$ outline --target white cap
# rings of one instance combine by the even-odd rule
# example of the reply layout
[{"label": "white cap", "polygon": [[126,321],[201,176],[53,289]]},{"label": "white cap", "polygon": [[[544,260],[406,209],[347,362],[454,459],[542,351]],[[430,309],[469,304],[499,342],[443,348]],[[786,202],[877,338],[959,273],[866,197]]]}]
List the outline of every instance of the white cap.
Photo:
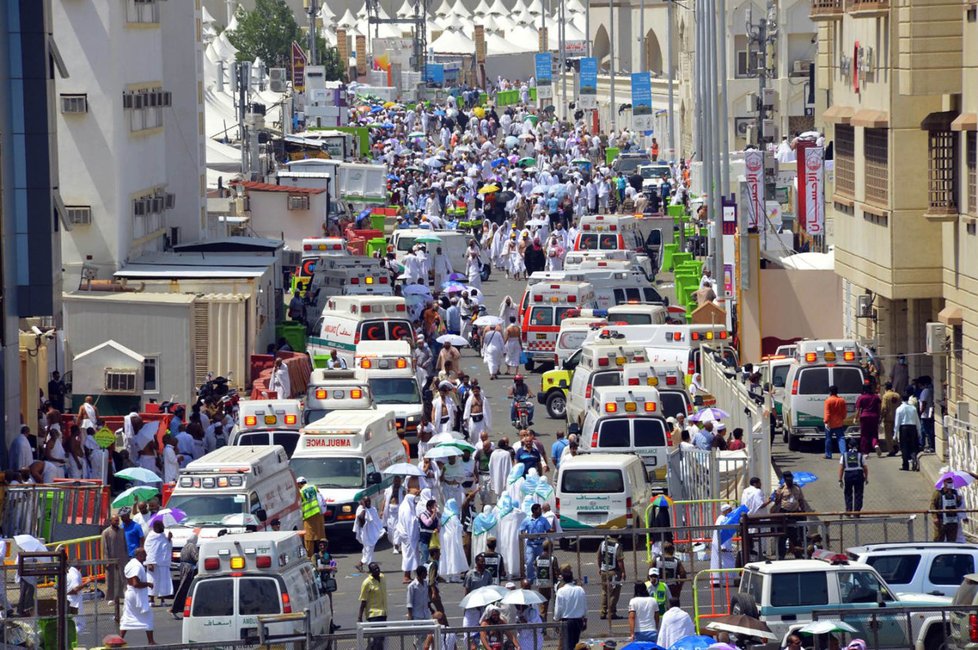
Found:
[{"label": "white cap", "polygon": [[307,481],[305,477],[300,476],[300,477],[297,478],[297,483],[299,484],[303,484],[307,483]]},{"label": "white cap", "polygon": [[732,511],[733,507],[730,503],[725,503],[721,505],[720,510],[722,512],[727,512]]}]

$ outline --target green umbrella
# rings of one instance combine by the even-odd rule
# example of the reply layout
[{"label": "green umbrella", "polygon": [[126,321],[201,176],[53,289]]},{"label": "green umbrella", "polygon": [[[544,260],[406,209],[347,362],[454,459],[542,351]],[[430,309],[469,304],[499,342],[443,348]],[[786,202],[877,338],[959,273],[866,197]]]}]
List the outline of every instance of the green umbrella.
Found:
[{"label": "green umbrella", "polygon": [[133,505],[137,501],[145,501],[159,493],[158,489],[154,487],[141,485],[129,488],[118,495],[111,503],[112,507],[117,508]]},{"label": "green umbrella", "polygon": [[453,447],[462,451],[476,452],[476,447],[466,441],[462,440],[455,440],[451,442],[446,442],[438,444],[437,447]]},{"label": "green umbrella", "polygon": [[441,243],[442,239],[435,235],[423,235],[415,239],[416,242],[429,243]]},{"label": "green umbrella", "polygon": [[535,158],[529,157],[524,157],[519,160],[517,164],[522,167],[532,166],[536,164]]},{"label": "green umbrella", "polygon": [[425,137],[425,133],[417,131],[415,131],[408,134],[409,139],[410,138],[421,137]]},{"label": "green umbrella", "polygon": [[538,118],[539,119],[537,115],[534,115],[530,114],[532,115],[527,115],[524,119],[524,121],[528,121],[532,122],[535,126],[538,122]]},{"label": "green umbrella", "polygon": [[423,169],[417,166],[408,166],[404,169],[407,171],[413,171],[421,173],[423,173]]}]

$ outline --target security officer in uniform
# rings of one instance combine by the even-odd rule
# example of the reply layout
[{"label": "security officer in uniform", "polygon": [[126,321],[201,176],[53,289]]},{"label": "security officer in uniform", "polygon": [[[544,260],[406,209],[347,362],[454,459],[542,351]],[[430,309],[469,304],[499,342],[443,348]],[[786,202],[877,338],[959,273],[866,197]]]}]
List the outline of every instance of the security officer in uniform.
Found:
[{"label": "security officer in uniform", "polygon": [[665,582],[660,579],[660,570],[655,567],[650,567],[648,571],[648,580],[645,584],[650,596],[656,599],[660,617],[665,613],[670,597],[670,592]]},{"label": "security officer in uniform", "polygon": [[549,607],[559,575],[559,564],[556,557],[552,553],[552,544],[550,540],[545,540],[541,552],[534,561],[536,576],[533,585],[536,590],[548,600],[540,605],[540,615],[546,621]]},{"label": "security officer in uniform", "polygon": [[846,512],[858,512],[862,510],[863,502],[864,485],[868,483],[868,468],[864,455],[858,451],[855,440],[849,440],[846,453],[840,458],[839,479],[839,484],[844,490]]},{"label": "security officer in uniform", "polygon": [[962,516],[959,511],[963,506],[963,500],[960,494],[953,486],[953,479],[947,477],[942,483],[941,489],[936,492],[931,502],[931,510],[934,511],[935,542],[957,542],[958,530]]},{"label": "security officer in uniform", "polygon": [[617,613],[617,606],[621,589],[621,584],[625,579],[625,568],[621,545],[617,537],[609,535],[599,545],[597,557],[602,585],[602,593],[600,609],[600,618],[622,619]]},{"label": "security officer in uniform", "polygon": [[323,513],[323,505],[319,491],[315,486],[309,485],[304,477],[298,477],[297,483],[301,499],[301,510],[304,522],[304,541],[309,557],[313,557],[318,541],[325,538],[325,525]]},{"label": "security officer in uniform", "polygon": [[491,576],[490,584],[499,586],[501,577],[505,575],[505,570],[504,561],[502,555],[496,551],[497,545],[497,539],[494,537],[489,537],[486,543],[486,551],[483,552],[486,572]]},{"label": "security officer in uniform", "polygon": [[687,571],[681,560],[675,556],[675,545],[671,542],[664,542],[662,546],[662,554],[655,557],[654,562],[654,567],[658,569],[660,578],[666,585],[674,598],[680,598],[684,582],[687,577]]}]

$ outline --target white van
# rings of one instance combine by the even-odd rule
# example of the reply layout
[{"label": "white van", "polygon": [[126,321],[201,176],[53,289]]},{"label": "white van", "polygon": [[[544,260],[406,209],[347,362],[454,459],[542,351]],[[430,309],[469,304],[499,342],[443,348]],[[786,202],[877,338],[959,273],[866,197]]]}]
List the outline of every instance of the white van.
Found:
[{"label": "white van", "polygon": [[396,260],[399,262],[405,257],[415,244],[418,238],[436,236],[440,239],[440,243],[425,243],[429,260],[434,256],[438,246],[447,255],[454,272],[464,273],[467,261],[467,248],[471,235],[462,232],[445,230],[415,229],[395,229],[390,236],[390,244],[394,247]]},{"label": "white van", "polygon": [[[783,438],[791,450],[797,449],[799,441],[805,438],[825,438],[824,403],[829,394],[829,386],[836,385],[838,393],[846,402],[848,415],[852,416],[855,411],[855,403],[869,377],[860,364],[858,346],[855,341],[798,341],[794,365],[790,366],[786,379],[786,388],[782,404],[783,426]],[[857,430],[858,425],[847,427],[846,433]]]},{"label": "white van", "polygon": [[607,250],[603,251],[568,251],[565,256],[564,263],[565,270],[598,268],[596,269],[626,269],[643,273],[649,279],[653,278],[651,261],[648,256],[629,250]]},{"label": "white van", "polygon": [[303,411],[302,400],[292,399],[276,399],[274,400],[242,400],[239,404],[238,421],[229,438],[228,444],[234,446],[281,445],[290,456],[295,448]]},{"label": "white van", "polygon": [[595,390],[580,433],[581,451],[588,452],[635,454],[642,459],[649,479],[661,490],[665,489],[669,444],[668,427],[662,413],[659,391],[652,387],[622,387],[602,387]]},{"label": "white van", "polygon": [[556,501],[556,513],[564,530],[579,531],[583,534],[590,530],[620,529],[641,526],[644,509],[653,495],[642,460],[635,455],[594,453],[562,457],[557,478]]},{"label": "white van", "polygon": [[548,282],[588,282],[594,287],[596,307],[600,309],[609,309],[619,304],[626,303],[630,296],[633,300],[652,303],[660,303],[665,302],[642,272],[628,269],[582,269],[578,270],[550,271],[534,272],[528,279],[528,286]]},{"label": "white van", "polygon": [[373,408],[373,401],[368,382],[362,379],[357,379],[353,370],[315,369],[312,373],[306,396],[302,417],[302,424],[306,425],[320,419],[328,413],[335,410],[360,410]]},{"label": "white van", "polygon": [[409,317],[406,303],[403,297],[359,296],[338,296],[330,298],[314,330],[317,335],[308,338],[307,350],[316,369],[325,367],[331,351],[335,349],[338,356],[344,360],[349,367],[353,367],[356,345],[362,341],[388,341],[407,340],[413,347],[415,339],[414,329]]},{"label": "white van", "polygon": [[630,302],[608,307],[607,319],[609,323],[631,325],[656,325],[665,324],[668,316],[668,309],[662,304],[646,304]]},{"label": "white van", "polygon": [[[358,353],[355,371],[356,378],[368,384],[375,407],[382,410],[394,411],[397,430],[404,430],[410,441],[415,442],[423,410],[422,384],[420,378],[421,370],[415,368],[414,358],[404,346],[405,342],[375,342],[366,347],[358,346]],[[363,354],[363,349],[375,350],[377,355]]]},{"label": "white van", "polygon": [[561,323],[554,350],[554,361],[556,368],[571,355],[582,347],[588,333],[594,329],[608,325],[607,319],[597,316],[566,317]]},{"label": "white van", "polygon": [[328,507],[323,514],[326,526],[351,527],[359,499],[383,491],[392,480],[381,473],[393,463],[408,462],[403,446],[397,437],[393,413],[386,410],[364,410],[334,411],[303,428],[297,448],[290,462],[293,471],[318,488]]},{"label": "white van", "polygon": [[[657,365],[647,362],[641,363],[629,363],[622,366],[622,386],[634,387],[639,386],[653,386],[659,391],[660,399],[660,412],[663,417],[674,417],[678,414],[683,413],[689,415],[693,413],[693,402],[685,387],[684,374],[677,366]],[[667,431],[667,439],[672,435]]]},{"label": "white van", "polygon": [[303,523],[295,477],[289,467],[288,455],[282,446],[226,446],[189,463],[180,473],[165,507],[181,509],[188,517],[178,526],[172,526],[174,558],[196,528],[201,528],[200,539],[216,537],[220,531],[236,532],[245,530],[242,522],[250,515],[258,529],[265,530],[272,520],[278,519],[283,531],[301,529]]},{"label": "white van", "polygon": [[415,373],[419,386],[423,384],[425,377],[423,370],[416,367],[412,346],[406,341],[401,340],[397,341],[381,341],[358,344],[355,354],[354,366],[355,370],[372,371],[390,371],[397,375],[401,374],[397,371],[409,369]]},{"label": "white van", "polygon": [[[230,642],[258,638],[258,617],[308,612],[313,635],[324,635],[330,632],[331,616],[328,597],[317,582],[313,565],[306,554],[301,535],[296,531],[282,531],[226,535],[219,538],[202,540],[199,547],[198,574],[191,586],[185,603],[182,624],[182,642],[188,644],[202,642]],[[268,625],[267,634],[272,638],[306,634],[304,620],[298,619]]]},{"label": "white van", "polygon": [[581,425],[592,396],[593,389],[604,386],[619,386],[622,382],[621,368],[627,363],[643,362],[648,360],[645,348],[640,345],[630,345],[622,339],[606,340],[602,339],[583,345],[581,356],[570,383],[570,390],[566,407],[567,421]]}]

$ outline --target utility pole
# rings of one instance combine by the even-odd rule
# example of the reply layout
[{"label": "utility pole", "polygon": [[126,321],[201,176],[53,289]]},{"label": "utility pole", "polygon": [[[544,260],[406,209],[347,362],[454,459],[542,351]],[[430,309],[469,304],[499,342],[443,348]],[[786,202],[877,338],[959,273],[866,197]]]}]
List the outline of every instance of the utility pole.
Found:
[{"label": "utility pole", "polygon": [[568,104],[567,93],[567,78],[566,74],[567,70],[566,33],[566,0],[558,0],[559,32],[559,57],[562,87],[562,108],[561,106],[563,120],[567,120],[567,108]]},{"label": "utility pole", "polygon": [[645,31],[644,22],[645,0],[640,0],[639,30],[640,32],[638,41],[639,41],[640,60],[639,71],[644,73],[647,69],[647,66],[645,50]]},{"label": "utility pole", "polygon": [[616,126],[616,119],[617,113],[615,87],[616,80],[615,69],[615,28],[614,5],[614,0],[609,0],[610,45],[610,128],[610,132],[613,137]]},{"label": "utility pole", "polygon": [[770,113],[764,98],[768,75],[773,75],[773,68],[775,64],[776,44],[778,30],[777,19],[777,6],[773,0],[768,0],[766,15],[759,20],[756,24],[752,24],[752,17],[749,13],[747,28],[747,32],[750,44],[756,47],[757,60],[754,72],[758,79],[758,93],[756,107],[757,116],[756,127],[758,148],[763,150],[767,139],[764,130],[764,122]]},{"label": "utility pole", "polygon": [[668,79],[668,113],[669,135],[668,143],[671,159],[676,161],[677,157],[675,138],[674,105],[674,91],[673,36],[674,8],[674,0],[667,0],[667,57]]},{"label": "utility pole", "polygon": [[318,65],[317,50],[317,45],[316,41],[317,31],[316,22],[318,14],[318,0],[308,0],[308,47],[310,54],[310,65]]}]

